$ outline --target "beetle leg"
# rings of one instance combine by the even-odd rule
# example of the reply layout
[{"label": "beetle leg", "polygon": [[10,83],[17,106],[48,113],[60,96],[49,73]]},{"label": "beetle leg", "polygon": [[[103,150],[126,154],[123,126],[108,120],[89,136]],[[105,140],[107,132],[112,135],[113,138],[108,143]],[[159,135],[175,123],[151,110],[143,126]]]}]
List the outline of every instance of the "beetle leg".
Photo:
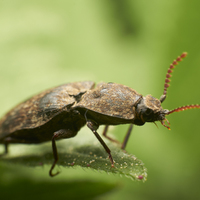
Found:
[{"label": "beetle leg", "polygon": [[1,157],[7,154],[8,152],[8,143],[3,144],[5,145],[5,149],[4,153],[0,154],[0,158]]},{"label": "beetle leg", "polygon": [[57,137],[57,133],[56,135],[57,132],[55,132],[52,138],[52,149],[53,151],[54,161],[49,172],[49,175],[52,177],[60,173],[58,172],[54,174],[53,175],[52,171],[54,168],[58,160],[57,147],[56,148],[55,138]]},{"label": "beetle leg", "polygon": [[133,125],[132,123],[129,127],[129,128],[126,134],[123,142],[121,146],[121,150],[122,148],[124,151],[125,148],[131,133],[133,126]]},{"label": "beetle leg", "polygon": [[107,145],[106,144],[102,139],[95,129],[93,123],[91,121],[87,121],[87,123],[86,123],[88,127],[94,134],[104,148],[107,153],[108,153],[111,164],[111,167],[114,167],[114,162],[112,157],[111,152]]},{"label": "beetle leg", "polygon": [[110,140],[110,141],[114,142],[118,144],[121,144],[119,141],[112,138],[108,136],[107,135],[108,127],[110,126],[106,125],[104,131],[103,132],[103,136]]},{"label": "beetle leg", "polygon": [[5,143],[5,150],[4,154],[7,154],[8,152],[8,143]]},{"label": "beetle leg", "polygon": [[8,147],[9,143],[13,140],[11,137],[6,137],[3,141],[4,143],[5,149],[4,153],[0,155],[0,156],[4,156],[4,155],[8,154]]},{"label": "beetle leg", "polygon": [[69,130],[63,129],[60,130],[55,132],[54,133],[52,139],[52,147],[54,159],[54,161],[49,172],[49,175],[52,177],[60,173],[58,172],[54,174],[52,172],[58,160],[58,156],[56,144],[55,140],[58,138],[67,138],[72,137],[76,135],[76,132],[73,132]]}]

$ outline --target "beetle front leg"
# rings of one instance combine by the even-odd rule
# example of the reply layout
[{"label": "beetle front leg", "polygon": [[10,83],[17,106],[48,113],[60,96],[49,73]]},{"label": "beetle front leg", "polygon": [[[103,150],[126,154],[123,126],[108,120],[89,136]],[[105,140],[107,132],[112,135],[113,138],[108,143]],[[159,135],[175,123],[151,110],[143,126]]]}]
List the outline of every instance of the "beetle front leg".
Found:
[{"label": "beetle front leg", "polygon": [[111,152],[107,145],[106,144],[102,139],[98,133],[97,132],[95,127],[97,126],[92,122],[90,121],[86,121],[88,122],[86,123],[88,127],[89,129],[90,127],[90,129],[94,134],[104,148],[107,153],[108,153],[111,164],[111,167],[114,167],[114,162],[112,157]]},{"label": "beetle front leg", "polygon": [[126,134],[123,142],[121,146],[121,150],[122,148],[124,151],[125,148],[131,133],[133,126],[133,125],[132,123],[129,127],[129,128]]}]

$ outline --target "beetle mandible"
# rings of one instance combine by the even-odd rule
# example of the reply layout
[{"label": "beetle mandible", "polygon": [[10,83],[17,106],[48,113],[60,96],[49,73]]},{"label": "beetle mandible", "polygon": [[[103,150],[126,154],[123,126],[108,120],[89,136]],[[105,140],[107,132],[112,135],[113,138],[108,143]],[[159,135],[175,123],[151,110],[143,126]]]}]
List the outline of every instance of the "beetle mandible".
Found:
[{"label": "beetle mandible", "polygon": [[169,129],[169,123],[165,116],[175,112],[196,108],[200,108],[200,104],[183,106],[170,111],[162,108],[161,103],[166,99],[167,89],[169,86],[170,78],[174,68],[182,59],[186,57],[187,53],[182,53],[170,66],[167,72],[164,87],[163,95],[158,99],[151,96],[152,95],[143,96],[135,91],[135,90],[123,85],[114,83],[101,83],[94,87],[94,82],[90,81],[78,82],[65,84],[45,91],[31,98],[15,107],[0,120],[0,143],[5,144],[5,155],[8,151],[8,144],[13,143],[23,143],[27,144],[34,143],[40,143],[48,141],[52,141],[52,148],[54,160],[49,172],[49,176],[56,176],[59,172],[53,174],[53,170],[58,160],[58,156],[56,144],[57,139],[69,138],[74,137],[81,128],[85,125],[93,132],[108,154],[111,163],[111,167],[114,167],[114,162],[109,148],[97,132],[98,127],[101,125],[105,125],[103,135],[112,141],[117,142],[117,141],[107,136],[108,125],[130,124],[130,126],[121,145],[124,150],[134,124],[139,126],[143,125],[147,122],[151,122],[160,121],[162,125]]}]

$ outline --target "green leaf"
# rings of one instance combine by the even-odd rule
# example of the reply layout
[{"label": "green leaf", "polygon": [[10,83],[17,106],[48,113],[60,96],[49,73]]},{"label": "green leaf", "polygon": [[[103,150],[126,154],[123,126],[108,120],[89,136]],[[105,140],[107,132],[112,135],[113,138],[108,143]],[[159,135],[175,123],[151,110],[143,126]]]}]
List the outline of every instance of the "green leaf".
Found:
[{"label": "green leaf", "polygon": [[[111,153],[115,163],[113,168],[111,168],[111,164],[107,154],[104,149],[95,137],[89,137],[81,133],[82,137],[78,137],[71,139],[64,140],[57,142],[57,146],[59,158],[58,165],[68,168],[79,166],[83,168],[92,169],[101,172],[103,171],[109,173],[125,176],[132,179],[132,180],[145,181],[147,177],[147,170],[144,166],[143,162],[135,157],[135,156],[127,153],[122,150],[115,144],[103,138],[108,146],[111,150]],[[39,145],[27,145],[22,147],[22,145],[18,146],[12,147],[13,148],[10,155],[1,158],[1,160],[6,162],[10,162],[14,164],[20,164],[26,166],[33,166],[31,167],[46,165],[46,164],[51,165],[53,161],[53,156],[50,143]],[[56,172],[57,168],[53,170]],[[25,150],[26,152],[21,151]]]}]

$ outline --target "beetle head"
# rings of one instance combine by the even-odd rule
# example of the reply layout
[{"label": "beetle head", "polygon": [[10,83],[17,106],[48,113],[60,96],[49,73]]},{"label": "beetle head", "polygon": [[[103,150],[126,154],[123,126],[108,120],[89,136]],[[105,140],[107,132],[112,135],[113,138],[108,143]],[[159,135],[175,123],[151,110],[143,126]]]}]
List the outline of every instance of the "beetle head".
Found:
[{"label": "beetle head", "polygon": [[138,125],[142,125],[146,122],[164,121],[165,119],[165,114],[169,112],[168,110],[164,110],[161,105],[161,101],[154,97],[150,95],[146,95],[148,96],[143,97],[139,103],[137,104],[136,109],[136,114],[137,118],[135,122],[134,123]]},{"label": "beetle head", "polygon": [[[190,109],[199,108],[200,108],[200,106],[199,104],[193,105],[188,105],[180,107],[177,108],[169,111],[169,110],[162,109],[161,104],[161,103],[166,99],[167,89],[170,85],[169,86],[170,79],[172,75],[171,74],[176,65],[184,58],[188,55],[186,54],[188,53],[184,52],[175,60],[173,62],[168,69],[166,76],[164,87],[164,91],[162,97],[161,95],[160,100],[157,99],[149,95],[146,96],[141,104],[142,105],[138,105],[138,111],[140,118],[143,122],[143,123],[147,122],[151,122],[160,121],[162,125],[166,127],[170,130],[170,128],[168,125],[170,125],[169,121],[164,117],[175,112],[178,112]],[[169,124],[167,125],[165,124],[166,121]]]}]

